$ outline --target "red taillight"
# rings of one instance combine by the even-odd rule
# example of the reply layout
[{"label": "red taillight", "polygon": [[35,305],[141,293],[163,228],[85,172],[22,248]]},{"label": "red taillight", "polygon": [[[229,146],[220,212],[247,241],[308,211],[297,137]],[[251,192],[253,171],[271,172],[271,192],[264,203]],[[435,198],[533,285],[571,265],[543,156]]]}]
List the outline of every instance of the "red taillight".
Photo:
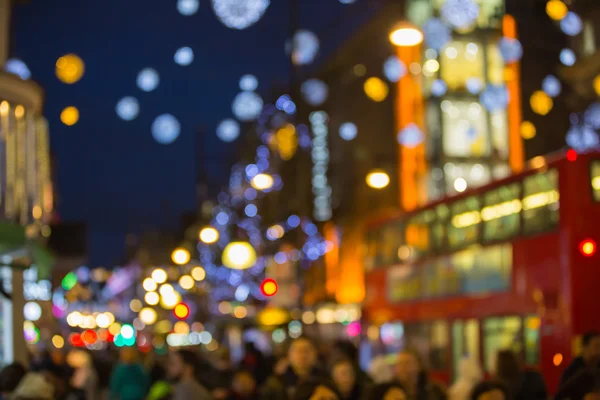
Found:
[{"label": "red taillight", "polygon": [[566,156],[568,160],[572,162],[577,160],[578,155],[576,151],[572,149],[571,149],[567,151]]},{"label": "red taillight", "polygon": [[596,253],[597,247],[596,243],[594,240],[590,239],[584,239],[580,244],[580,250],[581,254],[587,257],[591,257],[592,256]]}]

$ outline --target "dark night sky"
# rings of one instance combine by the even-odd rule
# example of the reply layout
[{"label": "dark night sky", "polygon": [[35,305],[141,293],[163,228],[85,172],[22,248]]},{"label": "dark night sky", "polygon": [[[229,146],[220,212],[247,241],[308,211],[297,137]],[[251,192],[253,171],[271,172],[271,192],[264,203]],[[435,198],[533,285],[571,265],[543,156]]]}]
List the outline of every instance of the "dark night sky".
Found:
[{"label": "dark night sky", "polygon": [[[125,234],[163,225],[176,226],[181,212],[195,209],[195,174],[197,161],[214,185],[227,183],[230,165],[235,159],[236,145],[224,144],[217,139],[214,130],[219,120],[231,116],[230,102],[238,92],[238,80],[243,74],[252,73],[260,79],[259,91],[266,92],[273,82],[287,82],[289,78],[289,62],[282,48],[290,30],[288,0],[274,0],[261,20],[247,30],[239,31],[226,28],[215,16],[208,0],[200,0],[200,10],[193,16],[183,16],[176,10],[176,0],[123,0],[96,1],[64,0],[60,2],[33,0],[28,4],[15,6],[13,18],[12,56],[25,60],[32,72],[33,78],[46,89],[45,113],[50,125],[51,143],[57,164],[56,178],[60,197],[58,207],[62,221],[81,220],[89,224],[91,265],[110,265],[121,257]],[[356,4],[344,5],[335,0],[300,0],[299,26],[320,33],[323,48],[330,49],[350,34],[365,15],[366,0],[359,0]],[[182,124],[182,133],[175,143],[167,146],[156,143],[151,137],[150,126],[154,118],[161,113],[172,113]],[[86,70],[83,79],[74,85],[63,84],[55,76],[53,67],[58,57],[73,52],[83,58]],[[130,123],[119,119],[114,110],[116,102],[125,95],[137,96],[141,107],[139,117]],[[143,67],[153,67],[159,72],[161,81],[157,90],[146,94],[135,86],[136,75]],[[192,66],[182,67],[174,63],[173,56],[176,48],[192,46],[196,57]],[[64,126],[59,119],[60,111],[69,104],[80,108],[80,120],[74,127]],[[206,132],[202,137],[202,158],[195,161],[194,135],[202,129]]]}]

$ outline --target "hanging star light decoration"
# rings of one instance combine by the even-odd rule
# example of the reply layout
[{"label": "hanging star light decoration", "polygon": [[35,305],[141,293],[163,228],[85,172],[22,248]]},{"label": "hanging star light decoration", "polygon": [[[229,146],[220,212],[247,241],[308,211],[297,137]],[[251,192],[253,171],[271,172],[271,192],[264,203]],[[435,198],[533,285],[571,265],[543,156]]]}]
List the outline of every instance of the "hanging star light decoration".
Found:
[{"label": "hanging star light decoration", "polygon": [[568,66],[572,66],[574,65],[576,61],[576,57],[575,53],[572,49],[566,48],[562,50],[561,51],[559,57],[560,60],[563,65]]},{"label": "hanging star light decoration", "polygon": [[194,54],[193,50],[189,47],[182,47],[177,50],[174,56],[174,60],[178,65],[183,66],[187,66],[191,64],[193,62],[194,58]]},{"label": "hanging star light decoration", "polygon": [[584,114],[584,123],[589,126],[596,130],[600,129],[600,103],[596,102],[589,106],[586,110]]},{"label": "hanging star light decoration", "polygon": [[582,32],[583,28],[583,23],[579,15],[574,12],[570,11],[560,22],[560,27],[562,31],[566,34],[570,36],[576,36]]},{"label": "hanging star light decoration", "polygon": [[339,134],[341,138],[347,141],[350,141],[354,139],[357,135],[358,131],[357,127],[354,123],[350,122],[346,122],[342,124],[341,123],[339,130]]},{"label": "hanging star light decoration", "polygon": [[259,84],[257,79],[256,76],[250,74],[246,74],[240,78],[239,84],[240,90],[245,91],[251,92],[256,90],[257,89]]},{"label": "hanging star light decoration", "polygon": [[425,41],[428,47],[433,49],[438,52],[448,43],[452,40],[451,28],[438,18],[430,18],[423,24],[422,29]]},{"label": "hanging star light decoration", "polygon": [[232,110],[234,114],[240,121],[247,122],[254,120],[259,116],[263,108],[263,101],[261,97],[254,92],[240,92],[234,99],[232,105]]},{"label": "hanging star light decoration", "polygon": [[509,98],[509,94],[506,86],[502,85],[488,85],[485,90],[481,93],[480,97],[480,101],[489,112],[493,112],[502,110],[506,108],[508,104]]},{"label": "hanging star light decoration", "polygon": [[270,0],[212,0],[213,9],[216,15],[223,24],[228,27],[233,29],[242,30],[254,25],[263,16],[270,4]]},{"label": "hanging star light decoration", "polygon": [[391,82],[395,83],[399,81],[402,77],[406,75],[407,71],[406,65],[401,61],[399,57],[394,55],[389,57],[385,60],[383,66],[383,71],[386,78]]},{"label": "hanging star light decoration", "polygon": [[479,15],[480,9],[478,4],[473,0],[447,0],[441,7],[440,11],[442,19],[454,27],[460,29],[464,29],[473,25],[476,21]]},{"label": "hanging star light decoration", "polygon": [[316,107],[321,105],[327,100],[328,94],[328,87],[326,83],[320,80],[316,79],[310,79],[301,84],[301,92],[303,97],[307,103],[311,105]]},{"label": "hanging star light decoration", "polygon": [[151,68],[144,68],[138,74],[136,82],[138,87],[145,92],[149,92],[154,90],[158,87],[160,79],[158,73],[155,69]]},{"label": "hanging star light decoration", "polygon": [[519,61],[522,57],[523,53],[523,49],[521,44],[518,39],[506,37],[502,37],[499,41],[498,46],[500,53],[502,57],[506,63],[513,63]]},{"label": "hanging star light decoration", "polygon": [[177,8],[180,13],[181,14],[185,16],[190,16],[194,14],[198,11],[199,5],[199,1],[197,0],[178,0],[177,4]]}]

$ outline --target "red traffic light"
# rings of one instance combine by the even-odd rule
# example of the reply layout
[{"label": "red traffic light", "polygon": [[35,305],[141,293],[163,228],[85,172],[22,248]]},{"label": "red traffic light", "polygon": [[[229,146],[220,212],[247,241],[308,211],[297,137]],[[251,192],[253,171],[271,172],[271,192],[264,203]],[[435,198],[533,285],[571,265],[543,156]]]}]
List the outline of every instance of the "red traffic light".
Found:
[{"label": "red traffic light", "polygon": [[265,296],[270,297],[276,294],[278,290],[278,286],[274,279],[267,278],[262,282],[261,287],[261,291]]},{"label": "red traffic light", "polygon": [[581,254],[587,257],[591,257],[592,256],[596,253],[597,247],[596,243],[594,240],[590,239],[584,239],[580,244],[580,250]]},{"label": "red traffic light", "polygon": [[185,319],[189,316],[190,312],[189,308],[186,304],[182,303],[178,303],[173,310],[174,314],[177,318],[181,320]]}]

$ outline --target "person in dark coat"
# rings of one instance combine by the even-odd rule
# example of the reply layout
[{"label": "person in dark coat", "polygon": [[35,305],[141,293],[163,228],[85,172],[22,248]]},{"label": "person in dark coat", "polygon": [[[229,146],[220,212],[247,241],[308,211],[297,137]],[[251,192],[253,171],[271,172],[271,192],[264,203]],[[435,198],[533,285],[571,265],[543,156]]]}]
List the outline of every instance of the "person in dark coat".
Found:
[{"label": "person in dark coat", "polygon": [[275,374],[268,378],[261,390],[260,400],[293,400],[296,390],[303,382],[317,379],[326,378],[326,376],[317,366],[317,354],[316,347],[312,341],[307,336],[301,336],[293,341],[290,346],[288,352],[288,356],[289,364],[282,374]]},{"label": "person in dark coat", "polygon": [[512,400],[546,400],[548,395],[545,383],[541,375],[536,371],[522,369],[515,353],[510,350],[503,350],[498,352],[496,362],[496,380],[505,386]]},{"label": "person in dark coat", "polygon": [[471,396],[471,400],[510,400],[509,394],[505,386],[499,382],[491,381],[483,381],[476,385],[473,389]]},{"label": "person in dark coat", "polygon": [[330,381],[321,379],[310,379],[303,382],[298,386],[296,391],[291,400],[341,400],[340,395]]},{"label": "person in dark coat", "polygon": [[331,378],[341,396],[341,400],[361,400],[368,389],[366,383],[359,382],[358,375],[355,365],[351,360],[342,358],[337,360],[333,365],[331,371]]},{"label": "person in dark coat", "polygon": [[446,400],[446,394],[443,388],[439,385],[430,381],[429,377],[417,352],[408,349],[399,352],[395,372],[395,378],[405,389],[409,400]]},{"label": "person in dark coat", "polygon": [[22,364],[18,363],[15,363],[5,366],[0,373],[0,399],[4,400],[8,399],[17,387],[27,372],[26,368]]},{"label": "person in dark coat", "polygon": [[563,372],[560,383],[560,387],[566,385],[569,380],[583,370],[589,368],[600,368],[600,333],[595,331],[584,333],[582,340],[582,351],[581,355],[575,358]]},{"label": "person in dark coat", "polygon": [[600,394],[600,372],[596,369],[586,368],[582,369],[568,380],[564,385],[562,385],[553,400],[596,400],[594,396],[599,397],[596,395]]},{"label": "person in dark coat", "polygon": [[382,383],[375,386],[370,390],[368,395],[367,400],[408,400],[408,396],[404,387],[400,384],[396,382],[392,382],[390,383]]},{"label": "person in dark coat", "polygon": [[371,386],[373,382],[369,375],[362,370],[360,366],[359,359],[359,355],[357,347],[351,342],[347,340],[339,340],[334,343],[334,347],[332,359],[333,363],[337,362],[340,359],[347,359],[351,361],[356,372],[356,376],[358,383],[362,386]]},{"label": "person in dark coat", "polygon": [[227,400],[253,400],[258,397],[257,390],[257,384],[253,376],[249,371],[245,370],[237,370],[233,376],[231,388],[231,392]]}]

